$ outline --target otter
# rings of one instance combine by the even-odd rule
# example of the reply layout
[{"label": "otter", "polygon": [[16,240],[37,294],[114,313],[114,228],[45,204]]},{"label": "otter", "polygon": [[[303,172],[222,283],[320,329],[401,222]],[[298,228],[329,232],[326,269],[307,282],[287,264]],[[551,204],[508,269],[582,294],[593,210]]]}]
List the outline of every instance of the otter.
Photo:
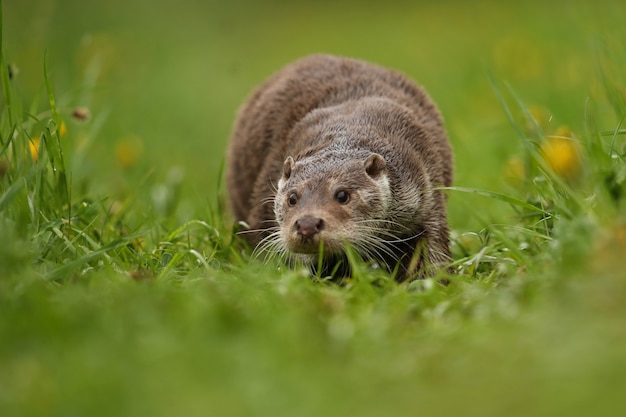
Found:
[{"label": "otter", "polygon": [[387,269],[400,281],[430,276],[450,262],[449,231],[446,209],[447,197],[440,188],[451,186],[453,177],[453,156],[440,113],[426,92],[403,74],[377,65],[355,59],[326,55],[311,55],[289,64],[258,87],[240,109],[235,121],[227,153],[227,188],[232,210],[237,220],[247,223],[250,229],[242,232],[254,249],[278,253],[286,260],[300,260],[315,268],[321,264],[326,274],[346,259],[346,247],[350,247],[364,259]]}]

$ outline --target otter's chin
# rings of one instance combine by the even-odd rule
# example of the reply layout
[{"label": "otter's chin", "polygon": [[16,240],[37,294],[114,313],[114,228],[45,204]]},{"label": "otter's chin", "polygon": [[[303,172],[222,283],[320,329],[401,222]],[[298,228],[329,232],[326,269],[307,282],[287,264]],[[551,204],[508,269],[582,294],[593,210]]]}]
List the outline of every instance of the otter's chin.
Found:
[{"label": "otter's chin", "polygon": [[319,247],[290,247],[289,250],[293,253],[307,255],[317,255],[319,252]]},{"label": "otter's chin", "polygon": [[320,239],[309,240],[303,241],[299,239],[295,239],[288,242],[287,248],[293,253],[309,255],[316,255],[319,253],[321,246]]},{"label": "otter's chin", "polygon": [[287,248],[293,253],[307,255],[318,255],[322,250],[325,255],[332,255],[338,253],[342,253],[342,246],[331,240],[325,239],[321,239],[318,235],[313,238],[302,239],[304,238],[298,237],[288,240],[287,244]]}]

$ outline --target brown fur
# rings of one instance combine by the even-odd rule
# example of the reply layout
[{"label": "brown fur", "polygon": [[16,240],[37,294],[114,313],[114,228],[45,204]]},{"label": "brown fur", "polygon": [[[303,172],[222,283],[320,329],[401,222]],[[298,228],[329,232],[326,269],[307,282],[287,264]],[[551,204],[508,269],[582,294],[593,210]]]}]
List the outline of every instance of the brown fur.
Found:
[{"label": "brown fur", "polygon": [[[385,227],[389,230],[376,232],[378,241],[389,240],[385,248],[361,251],[364,257],[373,258],[392,268],[400,260],[400,279],[430,274],[429,265],[438,266],[448,261],[450,256],[445,194],[434,188],[452,185],[452,153],[438,110],[425,92],[400,73],[361,61],[325,55],[313,55],[290,64],[262,84],[242,107],[235,123],[228,152],[227,184],[232,208],[237,220],[246,221],[255,232],[245,234],[252,245],[257,245],[280,225],[280,232],[273,235],[288,251],[314,254],[322,240],[327,253],[340,254],[343,243],[350,243],[359,251],[359,243],[368,240],[367,228],[357,226],[375,220],[376,230]],[[338,203],[337,192],[345,189],[351,198],[347,204]],[[292,193],[297,203],[292,206],[288,202]]]}]

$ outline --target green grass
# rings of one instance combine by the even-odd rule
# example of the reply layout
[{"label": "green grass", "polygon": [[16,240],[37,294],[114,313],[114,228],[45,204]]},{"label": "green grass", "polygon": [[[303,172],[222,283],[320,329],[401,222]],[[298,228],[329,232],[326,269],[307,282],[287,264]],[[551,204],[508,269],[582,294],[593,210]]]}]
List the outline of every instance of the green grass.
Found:
[{"label": "green grass", "polygon": [[[79,1],[25,0],[3,4],[0,119],[0,416],[141,415],[227,416],[564,415],[621,415],[626,407],[626,271],[623,260],[626,249],[626,34],[621,17],[626,10],[617,2],[529,2],[519,5],[480,1],[468,9],[456,1],[435,5],[358,3],[289,4],[163,2],[146,8],[140,1],[106,2],[86,11]],[[442,109],[456,154],[457,180],[449,192],[455,273],[446,287],[433,280],[396,284],[385,274],[357,264],[352,278],[341,286],[278,265],[261,263],[235,238],[220,179],[225,145],[236,107],[253,86],[290,59],[319,50],[361,57],[403,70],[424,84]],[[73,110],[88,107],[87,120]],[[32,157],[35,140],[40,140],[36,160]]]}]

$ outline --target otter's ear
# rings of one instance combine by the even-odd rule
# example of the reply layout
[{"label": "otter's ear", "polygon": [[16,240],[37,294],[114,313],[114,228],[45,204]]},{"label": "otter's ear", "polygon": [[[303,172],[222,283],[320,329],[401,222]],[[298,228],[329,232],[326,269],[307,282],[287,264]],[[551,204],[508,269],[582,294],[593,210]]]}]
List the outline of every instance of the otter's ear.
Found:
[{"label": "otter's ear", "polygon": [[284,162],[283,169],[283,177],[285,180],[290,178],[291,173],[295,166],[295,162],[293,158],[289,155]]},{"label": "otter's ear", "polygon": [[386,166],[386,162],[384,158],[380,155],[376,153],[372,153],[366,160],[364,164],[365,169],[367,174],[372,177],[376,177],[381,174],[384,170]]}]

